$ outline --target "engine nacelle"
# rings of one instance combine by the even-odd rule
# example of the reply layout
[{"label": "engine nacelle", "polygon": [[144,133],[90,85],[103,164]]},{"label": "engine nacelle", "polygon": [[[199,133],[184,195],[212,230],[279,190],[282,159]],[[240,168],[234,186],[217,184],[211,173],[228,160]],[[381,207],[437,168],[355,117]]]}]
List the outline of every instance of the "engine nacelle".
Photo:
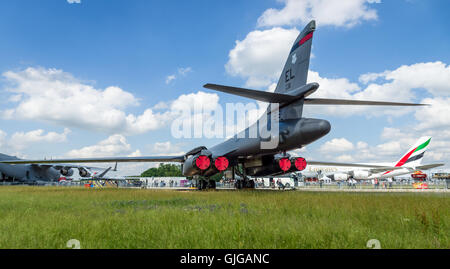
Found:
[{"label": "engine nacelle", "polygon": [[276,156],[272,159],[263,160],[262,165],[246,168],[247,175],[254,176],[263,176],[279,174],[285,174],[293,172],[302,171],[306,168],[307,164],[305,159],[301,157],[294,157],[290,158],[289,156]]},{"label": "engine nacelle", "polygon": [[210,164],[208,168],[204,169],[200,169],[196,162],[194,162],[194,167],[197,167],[197,175],[202,175],[206,177],[209,177],[221,172],[222,172],[228,169],[230,161],[224,156],[218,156],[220,157],[209,158],[210,162]]},{"label": "engine nacelle", "polygon": [[348,174],[344,173],[334,173],[336,174],[328,175],[326,176],[328,177],[335,181],[344,181],[348,180],[349,176]]},{"label": "engine nacelle", "polygon": [[197,154],[198,155],[191,156],[184,162],[183,169],[183,175],[186,176],[191,176],[203,174],[211,165],[211,160],[210,156]]},{"label": "engine nacelle", "polygon": [[363,180],[368,179],[371,174],[369,171],[357,170],[352,172],[351,171],[351,176],[352,175],[354,179],[358,179]]},{"label": "engine nacelle", "polygon": [[66,176],[64,177],[69,177],[73,175],[74,171],[69,167],[63,167],[60,171],[61,175]]},{"label": "engine nacelle", "polygon": [[304,158],[300,157],[294,157],[296,158],[292,158],[291,161],[294,165],[293,165],[298,171],[302,171],[306,168],[307,164],[306,160]]},{"label": "engine nacelle", "polygon": [[278,160],[278,164],[281,170],[285,172],[289,171],[290,170],[292,166],[291,161],[289,158],[285,157],[286,158],[282,158]]},{"label": "engine nacelle", "polygon": [[229,160],[225,157],[224,156],[220,156],[220,157],[215,158],[213,164],[214,162],[214,167],[219,171],[224,171],[228,168],[229,164]]},{"label": "engine nacelle", "polygon": [[89,177],[91,175],[87,170],[83,168],[79,168],[79,173],[80,177]]}]

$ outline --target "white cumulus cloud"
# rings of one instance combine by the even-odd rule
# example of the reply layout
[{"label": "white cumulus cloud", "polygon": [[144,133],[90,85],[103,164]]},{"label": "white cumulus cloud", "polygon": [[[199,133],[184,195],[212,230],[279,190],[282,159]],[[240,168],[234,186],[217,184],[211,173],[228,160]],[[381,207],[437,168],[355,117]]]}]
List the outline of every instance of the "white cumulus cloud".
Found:
[{"label": "white cumulus cloud", "polygon": [[354,145],[351,142],[344,138],[335,138],[331,140],[326,142],[321,146],[319,150],[325,153],[334,152],[344,152],[349,151],[354,149]]},{"label": "white cumulus cloud", "polygon": [[183,155],[185,152],[181,150],[179,145],[174,144],[169,141],[165,141],[167,142],[157,142],[153,144],[152,149],[152,153],[156,155],[172,156],[176,156]]},{"label": "white cumulus cloud", "polygon": [[9,119],[38,120],[66,126],[70,126],[107,133],[120,133],[129,135],[138,134],[157,129],[164,125],[167,119],[168,114],[155,113],[150,109],[146,109],[142,114],[136,115],[126,112],[126,108],[140,105],[137,98],[133,94],[115,86],[111,86],[104,89],[97,89],[76,79],[70,74],[58,69],[33,68],[31,67],[21,71],[9,71],[2,74],[9,84],[7,90],[15,96],[17,106],[1,111],[3,118]]},{"label": "white cumulus cloud", "polygon": [[282,66],[288,55],[289,50],[299,33],[297,29],[292,29],[274,28],[269,30],[256,30],[251,32],[241,41],[237,40],[234,48],[229,53],[229,59],[225,66],[227,73],[233,76],[237,76],[246,79],[246,87],[267,87],[280,77]]},{"label": "white cumulus cloud", "polygon": [[165,80],[166,84],[171,84],[169,83],[176,79],[176,76],[174,75],[170,75],[166,77],[166,82]]},{"label": "white cumulus cloud", "polygon": [[[211,117],[211,113],[219,104],[219,98],[217,94],[200,91],[194,93],[184,94],[171,101],[161,102],[152,108],[147,108],[140,114],[127,113],[127,108],[140,106],[138,98],[131,93],[115,86],[111,86],[104,89],[99,89],[80,81],[68,73],[58,69],[30,68],[20,71],[9,71],[2,74],[7,82],[5,92],[14,96],[15,102],[10,102],[8,107],[0,111],[1,118],[9,120],[29,120],[55,124],[70,128],[78,128],[108,134],[134,135],[141,134],[164,127],[169,127],[174,120],[189,121],[200,124]],[[189,70],[183,70],[184,74]],[[186,114],[186,110],[192,112]]]},{"label": "white cumulus cloud", "polygon": [[338,162],[349,163],[355,162],[355,160],[352,156],[348,154],[343,154],[345,155],[340,155],[336,157],[336,161]]},{"label": "white cumulus cloud", "polygon": [[450,97],[437,97],[433,98],[427,98],[422,101],[430,105],[417,110],[415,114],[415,118],[420,122],[417,127],[419,130],[423,130],[431,128],[436,130],[440,129],[441,131],[446,130],[450,130]]},{"label": "white cumulus cloud", "polygon": [[84,147],[79,149],[75,149],[68,152],[65,156],[72,157],[84,158],[97,157],[108,157],[129,155],[133,153],[131,149],[131,145],[127,141],[125,136],[119,134],[115,134],[110,136],[107,138],[94,145]]},{"label": "white cumulus cloud", "polygon": [[277,0],[285,5],[280,9],[269,8],[258,19],[258,26],[262,27],[269,26],[276,26],[304,24],[313,19],[317,20],[318,24],[323,25],[329,25],[341,27],[352,27],[361,22],[366,21],[377,20],[378,17],[377,12],[372,4],[382,2],[379,0],[298,0]]},{"label": "white cumulus cloud", "polygon": [[66,127],[62,133],[52,132],[48,132],[46,133],[43,129],[39,129],[26,132],[21,131],[13,133],[9,138],[7,133],[1,130],[0,131],[0,152],[9,153],[15,152],[13,154],[23,155],[19,151],[23,150],[31,145],[38,143],[44,143],[48,144],[59,143],[67,142],[67,137],[71,130]]},{"label": "white cumulus cloud", "polygon": [[[388,70],[378,73],[361,74],[358,81],[364,84],[362,85],[344,78],[334,78],[332,79],[321,77],[318,72],[310,71],[308,77],[308,82],[318,82],[321,86],[311,97],[363,100],[402,102],[420,102],[432,105],[419,108],[381,107],[355,106],[306,106],[304,111],[312,111],[317,114],[348,116],[363,112],[372,111],[366,114],[372,116],[381,115],[400,116],[405,114],[414,112],[416,119],[420,120],[420,126],[427,128],[444,124],[449,126],[450,122],[446,116],[450,112],[448,107],[450,91],[447,86],[450,85],[450,66],[439,61],[435,62],[418,63],[410,65],[403,65],[394,70]],[[431,95],[432,97],[421,99],[421,96],[426,96]]]},{"label": "white cumulus cloud", "polygon": [[31,144],[44,142],[47,143],[61,143],[67,141],[67,135],[71,132],[69,128],[65,128],[63,133],[49,132],[46,135],[44,130],[40,129],[27,132],[17,132],[13,134],[9,142],[11,146],[19,150],[23,149]]},{"label": "white cumulus cloud", "polygon": [[166,84],[170,84],[173,81],[177,79],[179,75],[182,76],[187,76],[188,73],[192,72],[192,68],[190,67],[187,67],[183,68],[178,68],[177,73],[178,74],[172,74],[167,76],[165,82]]}]

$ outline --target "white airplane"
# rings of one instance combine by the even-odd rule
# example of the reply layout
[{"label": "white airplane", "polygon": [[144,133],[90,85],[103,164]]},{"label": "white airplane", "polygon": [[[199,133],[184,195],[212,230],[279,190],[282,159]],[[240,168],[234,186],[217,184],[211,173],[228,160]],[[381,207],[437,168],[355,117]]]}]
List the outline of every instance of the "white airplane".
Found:
[{"label": "white airplane", "polygon": [[391,177],[412,173],[418,170],[426,170],[444,165],[442,164],[436,164],[420,165],[426,149],[432,137],[426,136],[420,138],[397,162],[391,163],[344,163],[322,162],[309,161],[308,166],[302,173],[303,175],[314,174],[321,178],[323,177],[327,177],[333,180],[342,181],[352,178],[357,180],[378,179],[393,178]]}]

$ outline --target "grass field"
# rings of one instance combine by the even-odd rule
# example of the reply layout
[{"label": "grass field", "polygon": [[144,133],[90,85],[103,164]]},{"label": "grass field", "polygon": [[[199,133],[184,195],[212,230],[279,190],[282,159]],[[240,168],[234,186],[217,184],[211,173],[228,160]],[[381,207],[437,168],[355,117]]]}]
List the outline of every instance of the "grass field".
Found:
[{"label": "grass field", "polygon": [[78,239],[82,248],[269,248],[365,248],[369,239],[379,239],[382,248],[450,248],[450,195],[443,193],[434,194],[414,193],[357,193],[250,191],[189,192],[133,189],[88,189],[72,187],[31,187],[5,186],[0,188],[0,248],[66,248],[67,240]]}]

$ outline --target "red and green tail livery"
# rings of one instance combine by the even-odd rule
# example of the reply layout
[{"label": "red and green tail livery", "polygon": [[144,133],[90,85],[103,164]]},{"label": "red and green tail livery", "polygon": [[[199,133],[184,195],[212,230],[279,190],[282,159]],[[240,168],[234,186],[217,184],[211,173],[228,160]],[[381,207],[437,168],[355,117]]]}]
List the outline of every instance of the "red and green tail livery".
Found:
[{"label": "red and green tail livery", "polygon": [[[408,164],[408,166],[413,167],[420,166],[422,160],[426,149],[429,144],[431,140],[431,137],[427,136],[419,138],[419,139],[400,159],[395,165],[395,167],[399,167]],[[389,171],[384,174],[387,174],[392,171]]]}]

